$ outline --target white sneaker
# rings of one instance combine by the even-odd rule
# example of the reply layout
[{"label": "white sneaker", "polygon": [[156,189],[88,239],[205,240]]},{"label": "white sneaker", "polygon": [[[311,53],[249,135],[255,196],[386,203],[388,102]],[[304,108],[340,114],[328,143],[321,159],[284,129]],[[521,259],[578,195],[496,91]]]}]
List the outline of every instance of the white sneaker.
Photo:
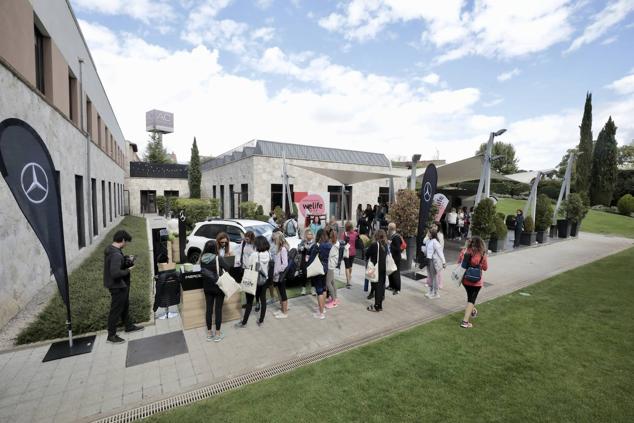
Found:
[{"label": "white sneaker", "polygon": [[326,318],[325,313],[320,313],[318,312],[314,314],[313,315],[314,318],[322,320]]},{"label": "white sneaker", "polygon": [[304,287],[302,287],[300,295],[306,295],[306,288]]},{"label": "white sneaker", "polygon": [[282,310],[278,310],[274,312],[273,311],[273,315],[276,317],[283,312],[280,311]]},{"label": "white sneaker", "polygon": [[440,294],[438,293],[434,294],[432,294],[428,297],[431,299],[438,299],[440,298]]},{"label": "white sneaker", "polygon": [[423,295],[428,298],[431,298],[432,293],[431,292],[431,291],[428,292]]},{"label": "white sneaker", "polygon": [[275,318],[280,319],[286,319],[288,316],[288,314],[285,314],[281,312],[276,314],[275,313]]}]

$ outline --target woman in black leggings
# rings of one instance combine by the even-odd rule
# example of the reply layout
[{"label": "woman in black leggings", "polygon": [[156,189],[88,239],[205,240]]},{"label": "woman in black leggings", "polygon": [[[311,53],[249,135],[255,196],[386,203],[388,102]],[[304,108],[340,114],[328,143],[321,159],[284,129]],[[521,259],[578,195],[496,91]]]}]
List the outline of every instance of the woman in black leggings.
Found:
[{"label": "woman in black leggings", "polygon": [[[217,256],[216,244],[213,240],[209,240],[205,245],[201,257],[201,268],[203,279],[203,289],[205,294],[206,308],[207,341],[219,342],[224,338],[224,334],[221,330],[222,316],[222,310],[224,299],[224,294],[217,284],[218,278],[224,271],[228,271],[229,268],[221,257]],[[215,318],[215,333],[212,329],[212,311]],[[220,269],[216,268],[219,264]]]},{"label": "woman in black leggings", "polygon": [[[270,257],[269,251],[270,245],[264,236],[259,236],[255,238],[254,245],[256,251],[252,253],[247,262],[247,267],[260,271],[262,275],[268,282],[268,273]],[[247,302],[244,315],[241,322],[236,323],[236,328],[242,328],[246,327],[253,305],[254,298],[258,298],[260,305],[260,316],[257,322],[258,326],[262,326],[266,312],[266,291],[268,287],[268,283],[257,286],[255,296],[250,294],[246,294],[246,298]]]}]

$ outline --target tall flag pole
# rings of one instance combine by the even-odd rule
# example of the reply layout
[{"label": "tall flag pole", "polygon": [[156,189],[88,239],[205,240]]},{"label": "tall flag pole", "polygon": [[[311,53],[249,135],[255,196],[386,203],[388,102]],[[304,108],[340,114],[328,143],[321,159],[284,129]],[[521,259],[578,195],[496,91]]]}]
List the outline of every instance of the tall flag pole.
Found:
[{"label": "tall flag pole", "polygon": [[426,168],[424,173],[420,195],[420,200],[419,217],[417,235],[417,257],[421,257],[421,249],[425,235],[428,217],[437,187],[437,170],[434,164],[429,164]]}]

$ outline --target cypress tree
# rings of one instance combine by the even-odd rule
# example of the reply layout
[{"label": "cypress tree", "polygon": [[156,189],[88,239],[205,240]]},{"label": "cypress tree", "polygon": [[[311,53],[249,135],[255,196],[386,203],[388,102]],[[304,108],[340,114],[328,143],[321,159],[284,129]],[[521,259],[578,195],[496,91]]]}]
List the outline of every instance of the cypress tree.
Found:
[{"label": "cypress tree", "polygon": [[191,156],[189,166],[189,182],[190,198],[201,198],[201,180],[200,159],[197,144],[195,136],[191,150]]},{"label": "cypress tree", "polygon": [[144,161],[151,163],[159,163],[157,164],[171,163],[172,161],[163,145],[161,135],[154,132],[150,134],[150,139],[144,153]]},{"label": "cypress tree", "polygon": [[588,91],[586,98],[580,131],[580,141],[577,150],[581,153],[576,159],[575,165],[576,175],[575,185],[577,192],[584,192],[588,193],[591,183],[591,178],[593,158],[592,118],[592,95]]},{"label": "cypress tree", "polygon": [[615,188],[617,173],[617,145],[615,137],[616,127],[610,116],[609,119],[599,134],[594,150],[592,165],[592,169],[590,191],[591,201],[592,205],[600,204],[609,206],[611,202]]}]

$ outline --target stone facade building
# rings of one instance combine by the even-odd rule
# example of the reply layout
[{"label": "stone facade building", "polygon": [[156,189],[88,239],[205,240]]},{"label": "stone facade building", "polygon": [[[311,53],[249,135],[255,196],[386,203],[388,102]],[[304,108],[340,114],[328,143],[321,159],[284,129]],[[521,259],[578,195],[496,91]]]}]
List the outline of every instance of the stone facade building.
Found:
[{"label": "stone facade building", "polygon": [[156,196],[162,196],[175,198],[178,197],[189,198],[188,165],[176,164],[154,164],[143,162],[129,162],[129,176],[126,176],[125,182],[126,194],[126,202],[129,202],[129,213],[133,215],[143,215],[149,213],[157,213],[156,202]]},{"label": "stone facade building", "polygon": [[[120,221],[123,209],[124,157],[125,140],[69,3],[63,0],[11,0],[0,2],[0,121],[10,118],[19,118],[34,128],[47,146],[59,175],[68,267],[71,272],[90,254],[111,228]],[[49,261],[41,244],[21,212],[4,180],[0,178],[0,301],[0,327],[23,308],[36,293],[51,281]]]}]

